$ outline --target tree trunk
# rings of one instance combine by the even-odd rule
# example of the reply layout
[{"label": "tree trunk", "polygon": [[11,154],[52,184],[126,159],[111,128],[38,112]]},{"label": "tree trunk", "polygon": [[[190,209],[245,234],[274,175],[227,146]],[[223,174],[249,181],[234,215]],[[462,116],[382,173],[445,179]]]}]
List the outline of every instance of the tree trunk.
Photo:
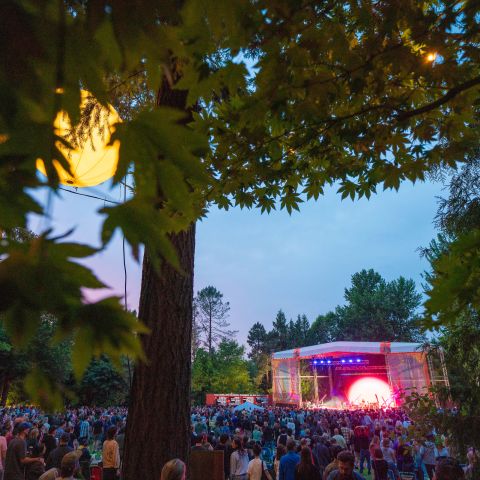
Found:
[{"label": "tree trunk", "polygon": [[[193,224],[184,232],[170,236],[177,253],[182,272],[177,271],[169,264],[162,260],[159,274],[154,270],[147,251],[144,256],[139,309],[139,317],[150,330],[150,334],[142,337],[142,344],[148,363],[135,362],[129,405],[125,442],[125,450],[122,468],[124,480],[158,480],[163,466],[169,459],[178,458],[188,463],[190,448],[190,397],[191,375],[191,344],[193,309],[193,290],[195,235],[195,225]],[[187,124],[191,119],[191,113],[186,107],[187,90],[173,90],[168,78],[163,78],[157,97],[157,105],[173,107],[185,111],[186,115],[182,123]],[[171,76],[175,82],[180,78],[173,63]]]},{"label": "tree trunk", "polygon": [[148,363],[136,362],[130,399],[123,468],[123,478],[127,480],[158,480],[163,466],[171,458],[179,458],[188,463],[190,447],[190,406],[191,344],[195,227],[193,224],[188,231],[172,236],[172,242],[177,250],[183,274],[179,272],[163,261],[160,274],[155,272],[146,253],[144,257],[139,313],[139,317],[151,331],[150,335],[145,335],[142,342]]}]

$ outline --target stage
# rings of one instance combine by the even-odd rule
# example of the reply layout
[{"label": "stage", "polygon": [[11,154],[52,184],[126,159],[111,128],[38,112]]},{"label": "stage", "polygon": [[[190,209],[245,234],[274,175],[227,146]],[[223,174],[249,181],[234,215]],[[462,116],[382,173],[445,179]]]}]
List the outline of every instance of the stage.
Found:
[{"label": "stage", "polygon": [[352,409],[359,408],[393,408],[401,405],[404,394],[408,394],[414,390],[420,393],[427,391],[432,384],[447,383],[447,377],[443,357],[435,359],[421,350],[421,344],[415,343],[385,342],[334,342],[273,353],[272,358],[273,390],[273,402],[277,405],[291,405],[318,408]]}]

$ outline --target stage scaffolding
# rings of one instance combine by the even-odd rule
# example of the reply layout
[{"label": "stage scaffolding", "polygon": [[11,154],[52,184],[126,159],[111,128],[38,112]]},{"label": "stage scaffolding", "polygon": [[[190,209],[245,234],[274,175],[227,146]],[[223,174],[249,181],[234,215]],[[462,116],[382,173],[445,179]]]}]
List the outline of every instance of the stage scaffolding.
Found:
[{"label": "stage scaffolding", "polygon": [[427,355],[422,349],[422,345],[417,343],[389,342],[334,342],[332,343],[300,348],[272,354],[273,400],[275,404],[293,405],[298,406],[302,405],[302,392],[301,385],[302,379],[313,379],[314,403],[319,403],[318,392],[318,379],[328,377],[329,389],[332,394],[332,366],[328,366],[327,375],[319,376],[315,367],[311,375],[301,375],[301,360],[331,358],[352,355],[383,355],[385,359],[386,373],[391,390],[397,404],[401,404],[401,393],[408,394],[414,391],[425,394],[431,385],[448,385],[448,377],[442,351],[432,351]]}]

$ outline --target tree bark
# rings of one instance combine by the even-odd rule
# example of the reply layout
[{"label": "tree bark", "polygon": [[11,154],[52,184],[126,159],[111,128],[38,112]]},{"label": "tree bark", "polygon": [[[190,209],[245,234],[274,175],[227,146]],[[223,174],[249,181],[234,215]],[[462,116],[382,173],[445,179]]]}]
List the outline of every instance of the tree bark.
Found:
[{"label": "tree bark", "polygon": [[191,345],[195,228],[193,224],[187,231],[172,236],[172,242],[177,250],[181,267],[185,273],[180,273],[163,261],[160,274],[155,273],[147,253],[144,257],[141,293],[139,309],[139,317],[151,331],[150,335],[145,335],[142,342],[148,363],[137,362],[135,367],[129,407],[123,468],[123,478],[127,480],[158,480],[163,466],[171,458],[179,458],[188,463],[190,447],[190,419]]},{"label": "tree bark", "polygon": [[[122,470],[124,480],[158,480],[163,466],[169,459],[178,458],[188,463],[190,448],[190,398],[191,376],[191,343],[193,312],[193,290],[195,235],[195,223],[185,231],[171,235],[170,239],[177,252],[181,271],[177,271],[165,261],[161,262],[160,272],[155,272],[147,251],[144,256],[139,309],[139,318],[150,330],[150,334],[142,337],[142,344],[148,362],[135,362],[129,405]],[[157,105],[176,108],[187,113],[181,123],[186,124],[192,120],[191,111],[186,108],[187,91],[172,88],[171,83],[179,80],[174,61],[169,78],[164,77],[157,96]]]}]

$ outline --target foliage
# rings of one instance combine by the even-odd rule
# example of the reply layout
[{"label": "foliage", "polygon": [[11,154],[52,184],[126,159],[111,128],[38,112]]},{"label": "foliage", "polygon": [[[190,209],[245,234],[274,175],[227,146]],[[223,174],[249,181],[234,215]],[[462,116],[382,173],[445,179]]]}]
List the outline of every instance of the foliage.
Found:
[{"label": "foliage", "polygon": [[198,292],[194,300],[195,324],[195,328],[201,337],[203,345],[208,349],[209,353],[213,353],[213,348],[224,340],[232,337],[237,332],[227,329],[230,325],[227,320],[230,307],[228,302],[224,302],[222,293],[212,286],[207,286]]},{"label": "foliage", "polygon": [[228,393],[232,392],[241,393],[254,393],[254,389],[250,377],[250,369],[249,362],[244,359],[244,347],[239,345],[235,340],[222,340],[216,349],[214,348],[211,353],[201,348],[198,351],[192,366],[192,389],[194,393]]},{"label": "foliage", "polygon": [[448,196],[440,199],[436,222],[440,232],[422,252],[430,263],[431,270],[425,273],[426,292],[429,297],[425,304],[427,312],[425,327],[435,329],[437,336],[436,346],[443,350],[449,378],[450,388],[436,388],[434,393],[439,396],[440,400],[456,407],[452,410],[443,410],[431,409],[425,417],[432,423],[438,424],[449,435],[459,451],[463,453],[468,445],[480,449],[480,437],[478,433],[480,427],[479,390],[480,380],[480,351],[478,346],[480,338],[480,307],[478,295],[478,263],[479,253],[478,244],[480,223],[478,186],[480,181],[479,159],[477,151],[460,170],[449,177],[447,182]]},{"label": "foliage", "polygon": [[[0,7],[2,46],[0,80],[0,231],[25,226],[32,212],[48,218],[51,202],[38,203],[36,192],[45,187],[54,195],[59,187],[53,161],[69,167],[57,144],[69,142],[57,136],[52,124],[59,111],[66,111],[76,124],[80,118],[80,88],[86,88],[104,106],[109,100],[128,111],[123,123],[117,125],[114,140],[120,140],[120,160],[113,182],[115,186],[131,171],[135,188],[132,198],[120,205],[103,209],[102,248],[107,246],[117,228],[122,231],[136,259],[143,244],[158,268],[158,255],[179,266],[168,235],[181,230],[200,217],[210,202],[227,209],[232,204],[269,211],[278,205],[290,212],[299,208],[303,196],[317,199],[327,185],[336,183],[343,198],[368,197],[380,187],[397,189],[403,180],[423,180],[425,172],[437,165],[456,165],[477,141],[475,125],[478,102],[478,2],[388,0],[380,3],[350,1],[302,2],[232,0],[227,2],[145,0],[132,9],[131,2],[41,0],[36,2],[5,0]],[[38,238],[21,244],[12,240],[1,246],[0,289],[3,293],[0,306],[11,341],[25,345],[39,327],[39,313],[46,312],[57,317],[59,338],[74,338],[73,370],[79,379],[94,356],[105,353],[118,364],[122,355],[142,357],[138,333],[145,331],[136,319],[121,309],[118,297],[86,305],[82,288],[103,288],[101,282],[76,260],[93,255],[97,249],[68,242],[43,230]],[[152,107],[152,100],[165,84],[187,97],[188,113]],[[36,175],[35,163],[38,158],[45,160],[48,182]],[[426,62],[427,52],[439,52],[436,62]],[[255,64],[253,73],[245,67],[246,57]]]},{"label": "foliage", "polygon": [[115,368],[106,356],[103,356],[98,359],[93,360],[86,370],[81,382],[76,389],[78,397],[79,403],[83,405],[92,405],[103,406],[120,405],[125,404],[128,394],[128,384],[126,371],[122,371]]},{"label": "foliage", "polygon": [[423,341],[417,310],[421,303],[421,296],[416,290],[414,281],[401,277],[390,282],[385,281],[380,274],[371,269],[361,271],[352,275],[352,286],[345,290],[346,305],[335,307],[334,318],[330,317],[330,337],[334,340],[349,340],[358,341],[362,340],[377,341]]},{"label": "foliage", "polygon": [[25,347],[20,349],[12,344],[2,323],[0,323],[0,376],[3,394],[5,399],[11,387],[15,390],[17,400],[26,401],[31,399],[24,389],[25,382],[31,381],[38,369],[48,373],[49,378],[63,386],[71,373],[71,361],[72,343],[69,339],[59,342],[55,341],[57,326],[56,319],[45,314],[41,319],[39,328],[31,340]]}]

